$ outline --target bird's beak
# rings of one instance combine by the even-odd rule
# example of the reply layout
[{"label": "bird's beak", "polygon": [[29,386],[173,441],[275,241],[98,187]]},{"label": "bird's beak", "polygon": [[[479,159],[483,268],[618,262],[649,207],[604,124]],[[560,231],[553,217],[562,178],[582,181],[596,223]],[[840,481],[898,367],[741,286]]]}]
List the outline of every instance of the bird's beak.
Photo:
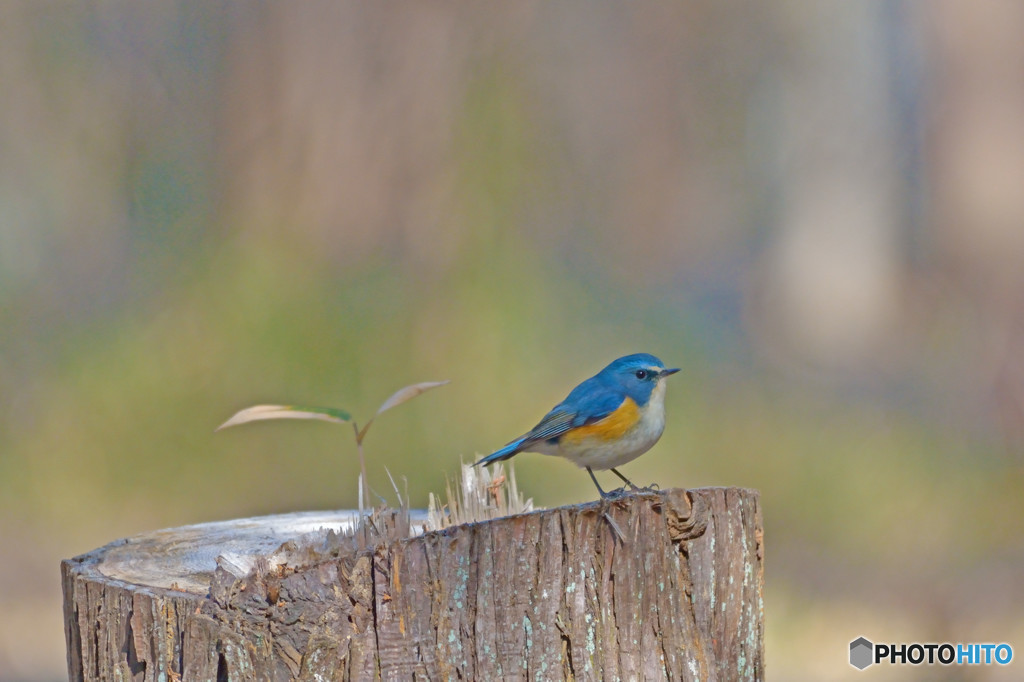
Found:
[{"label": "bird's beak", "polygon": [[671,368],[669,369],[662,369],[659,373],[659,379],[667,377],[680,371],[680,368]]}]

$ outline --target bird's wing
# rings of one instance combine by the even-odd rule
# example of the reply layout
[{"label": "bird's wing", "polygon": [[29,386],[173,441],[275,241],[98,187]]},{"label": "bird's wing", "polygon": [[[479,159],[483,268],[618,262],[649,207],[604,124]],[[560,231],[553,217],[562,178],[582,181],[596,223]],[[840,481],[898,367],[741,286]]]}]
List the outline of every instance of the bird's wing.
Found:
[{"label": "bird's wing", "polygon": [[596,376],[577,386],[564,401],[551,410],[534,428],[524,435],[477,462],[476,465],[487,465],[496,461],[506,460],[538,443],[556,439],[572,429],[603,419],[620,407],[624,399],[621,393],[600,382]]},{"label": "bird's wing", "polygon": [[542,441],[558,437],[575,426],[576,413],[557,407],[550,412],[524,437],[524,441]]},{"label": "bird's wing", "polygon": [[578,425],[577,412],[563,409],[561,405],[551,411],[532,429],[524,435],[512,441],[495,452],[480,460],[476,464],[485,466],[493,462],[509,459],[517,453],[528,449],[535,444],[556,438]]},{"label": "bird's wing", "polygon": [[564,401],[553,409],[525,436],[524,441],[536,442],[556,438],[570,430],[603,419],[615,411],[623,403],[623,396],[618,392],[599,385],[592,385],[579,393],[575,391]]}]

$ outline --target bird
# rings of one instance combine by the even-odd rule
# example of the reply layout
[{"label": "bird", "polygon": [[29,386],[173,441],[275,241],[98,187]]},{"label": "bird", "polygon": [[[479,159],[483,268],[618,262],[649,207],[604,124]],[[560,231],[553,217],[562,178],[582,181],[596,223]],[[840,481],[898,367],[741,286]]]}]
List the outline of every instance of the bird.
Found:
[{"label": "bird", "polygon": [[610,470],[634,491],[641,490],[615,468],[644,454],[661,438],[665,424],[664,400],[666,389],[665,379],[680,369],[666,367],[660,359],[648,353],[637,353],[616,359],[595,375],[579,384],[530,431],[476,462],[475,467],[509,459],[522,451],[561,456],[587,470],[602,499],[617,495],[623,488],[607,492],[602,489],[592,470]]}]

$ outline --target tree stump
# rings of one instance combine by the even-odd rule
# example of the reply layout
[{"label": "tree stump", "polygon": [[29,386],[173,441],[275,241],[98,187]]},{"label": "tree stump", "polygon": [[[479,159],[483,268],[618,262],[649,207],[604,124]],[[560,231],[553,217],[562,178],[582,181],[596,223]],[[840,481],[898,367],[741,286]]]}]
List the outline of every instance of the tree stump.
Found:
[{"label": "tree stump", "polygon": [[733,487],[646,493],[423,532],[423,513],[383,511],[359,523],[353,512],[301,513],[198,525],[143,534],[62,562],[68,664],[71,680],[409,680],[584,679],[763,680],[763,523],[756,491]]}]

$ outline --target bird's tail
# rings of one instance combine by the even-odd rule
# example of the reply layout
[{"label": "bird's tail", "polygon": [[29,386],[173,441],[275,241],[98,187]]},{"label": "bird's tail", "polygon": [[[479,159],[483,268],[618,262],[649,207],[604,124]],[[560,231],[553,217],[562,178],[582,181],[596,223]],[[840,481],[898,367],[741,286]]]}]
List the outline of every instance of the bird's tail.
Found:
[{"label": "bird's tail", "polygon": [[500,449],[476,462],[474,466],[482,465],[487,466],[492,463],[499,461],[505,460],[510,458],[519,452],[526,439],[527,438],[523,437],[508,444]]}]

